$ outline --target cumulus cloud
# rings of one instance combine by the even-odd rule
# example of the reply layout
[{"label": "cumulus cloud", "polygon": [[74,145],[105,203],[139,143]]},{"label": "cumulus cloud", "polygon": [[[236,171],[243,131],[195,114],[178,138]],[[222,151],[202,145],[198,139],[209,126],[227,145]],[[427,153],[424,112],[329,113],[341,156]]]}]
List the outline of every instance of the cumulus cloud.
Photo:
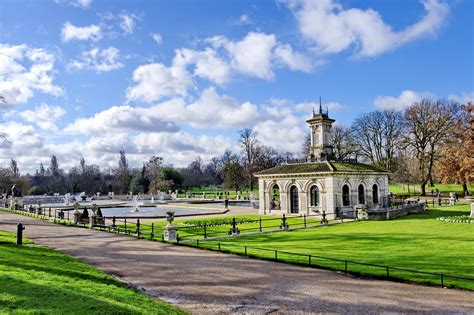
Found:
[{"label": "cumulus cloud", "polygon": [[67,42],[73,40],[99,40],[102,36],[102,31],[101,27],[97,25],[92,25],[83,27],[73,26],[70,22],[66,22],[63,26],[61,31],[62,41]]},{"label": "cumulus cloud", "polygon": [[213,82],[221,85],[226,83],[229,81],[231,73],[231,69],[227,63],[217,55],[216,51],[210,48],[207,48],[203,51],[199,51],[188,49],[177,49],[173,63],[175,66],[184,69],[192,65],[194,68],[193,75],[205,78]]},{"label": "cumulus cloud", "polygon": [[133,73],[133,81],[137,84],[127,89],[126,94],[128,100],[151,102],[158,100],[164,97],[183,96],[187,95],[187,89],[194,86],[191,75],[185,68],[175,65],[168,67],[160,63],[153,63],[139,66]]},{"label": "cumulus cloud", "polygon": [[118,69],[123,67],[123,63],[119,62],[120,54],[119,50],[114,47],[109,47],[105,49],[93,48],[90,50],[83,52],[80,58],[75,60],[71,60],[66,67],[70,70],[78,70],[87,69],[94,70],[97,72],[106,72]]},{"label": "cumulus cloud", "polygon": [[356,47],[358,56],[375,56],[417,39],[427,36],[436,34],[445,21],[449,11],[448,5],[438,0],[423,0],[422,3],[426,13],[419,21],[400,31],[394,31],[391,26],[384,22],[379,12],[372,9],[363,10],[354,8],[346,9],[335,0],[289,0],[285,2],[293,12],[296,18],[300,32],[313,46],[313,50],[325,54],[338,53],[352,47]]},{"label": "cumulus cloud", "polygon": [[155,42],[159,45],[163,42],[162,37],[160,33],[156,33],[152,34],[152,36]]},{"label": "cumulus cloud", "polygon": [[426,92],[417,92],[410,90],[403,90],[400,95],[395,97],[391,96],[379,96],[375,98],[374,103],[374,107],[382,109],[387,109],[402,110],[416,102],[420,102],[423,99],[429,98],[430,99],[435,97],[432,93]]},{"label": "cumulus cloud", "polygon": [[64,91],[53,83],[54,79],[53,73],[55,60],[54,55],[41,48],[32,48],[26,45],[16,45],[0,44],[0,94],[5,97],[5,101],[0,103],[0,108],[6,108],[16,106],[14,105],[25,103],[33,96],[35,91],[39,91],[50,95],[59,96]]},{"label": "cumulus cloud", "polygon": [[248,25],[252,24],[251,18],[246,14],[242,14],[239,18],[239,24],[244,25]]},{"label": "cumulus cloud", "polygon": [[225,49],[231,67],[235,70],[243,74],[263,79],[274,79],[274,68],[286,66],[292,70],[308,72],[312,70],[314,66],[310,58],[299,52],[294,52],[290,45],[278,42],[274,34],[267,34],[259,32],[249,32],[241,41],[233,41],[223,36],[218,36],[206,39],[215,49]]},{"label": "cumulus cloud", "polygon": [[[69,134],[83,134],[87,135],[96,134],[107,134],[119,132],[132,132],[136,131],[159,132],[176,132],[180,129],[172,122],[163,120],[162,116],[153,108],[134,107],[123,105],[121,106],[113,106],[103,111],[97,113],[93,116],[89,118],[80,118],[65,128],[64,131]],[[176,102],[175,100],[167,102],[172,103]],[[180,106],[179,101],[175,106]],[[174,106],[171,104],[168,106]]]},{"label": "cumulus cloud", "polygon": [[19,116],[24,120],[31,123],[38,125],[41,129],[46,130],[50,130],[54,131],[58,129],[56,125],[56,121],[67,113],[62,107],[58,106],[51,106],[44,103],[39,106],[36,106],[34,110],[27,110],[19,112]]}]

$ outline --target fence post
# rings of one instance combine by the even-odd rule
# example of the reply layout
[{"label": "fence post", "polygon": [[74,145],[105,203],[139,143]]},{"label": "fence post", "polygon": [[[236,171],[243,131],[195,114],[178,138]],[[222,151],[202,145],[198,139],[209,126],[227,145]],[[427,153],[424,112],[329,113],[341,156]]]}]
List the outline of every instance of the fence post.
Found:
[{"label": "fence post", "polygon": [[444,276],[445,275],[441,274],[441,286],[444,287]]},{"label": "fence post", "polygon": [[311,264],[311,255],[308,255],[308,265],[310,268]]},{"label": "fence post", "polygon": [[199,247],[199,239],[196,239],[196,246]]},{"label": "fence post", "polygon": [[246,258],[247,254],[247,246],[244,246],[244,255]]},{"label": "fence post", "polygon": [[306,214],[302,215],[304,216],[304,227],[306,228],[307,227]]},{"label": "fence post", "polygon": [[207,238],[207,227],[206,229],[207,224],[205,222],[204,225],[204,238]]},{"label": "fence post", "polygon": [[345,260],[345,271],[347,274],[347,268],[348,262],[349,261]]},{"label": "fence post", "polygon": [[260,216],[259,221],[259,231],[262,232],[262,219]]},{"label": "fence post", "polygon": [[124,222],[124,234],[127,234],[127,221],[125,217]]},{"label": "fence post", "polygon": [[54,223],[56,223],[57,213],[57,209],[55,209],[54,212],[55,217],[54,218]]},{"label": "fence post", "polygon": [[136,228],[137,239],[138,238],[140,238],[140,219],[137,219]]},{"label": "fence post", "polygon": [[68,209],[67,214],[67,220],[70,221],[70,216],[69,212],[70,212]]},{"label": "fence post", "polygon": [[116,221],[115,214],[112,219],[112,226],[114,229],[116,225]]},{"label": "fence post", "polygon": [[386,269],[386,275],[388,279],[389,277],[389,266],[387,266]]},{"label": "fence post", "polygon": [[48,216],[51,217],[51,207],[49,207],[49,209]]},{"label": "fence post", "polygon": [[151,228],[151,240],[155,239],[154,238],[154,224],[152,221]]},{"label": "fence post", "polygon": [[277,252],[279,251],[275,250],[275,258],[276,262],[278,259]]},{"label": "fence post", "polygon": [[221,244],[222,243],[218,242],[218,250],[221,251]]}]

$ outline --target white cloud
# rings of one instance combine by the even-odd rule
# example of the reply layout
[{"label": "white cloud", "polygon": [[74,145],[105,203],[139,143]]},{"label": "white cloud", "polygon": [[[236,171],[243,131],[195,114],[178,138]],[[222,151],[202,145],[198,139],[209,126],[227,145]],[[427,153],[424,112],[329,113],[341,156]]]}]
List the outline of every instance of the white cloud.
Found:
[{"label": "white cloud", "polygon": [[420,102],[423,99],[427,98],[431,99],[436,97],[431,93],[425,92],[417,92],[410,90],[404,90],[398,97],[388,96],[379,96],[375,98],[374,103],[374,107],[382,109],[389,109],[402,110],[416,102]]},{"label": "white cloud", "polygon": [[351,47],[357,47],[357,55],[362,56],[375,56],[422,37],[435,34],[443,24],[449,12],[448,5],[437,0],[422,0],[426,14],[417,22],[400,31],[393,31],[391,26],[384,22],[379,12],[371,9],[363,10],[354,8],[346,9],[336,1],[330,0],[289,0],[285,1],[295,15],[301,33],[313,46],[313,50],[323,54],[338,53]]},{"label": "white cloud", "polygon": [[232,59],[231,61],[234,68],[243,73],[264,79],[271,79],[275,76],[272,70],[272,64],[271,60],[272,56],[272,50],[276,43],[276,38],[274,34],[266,35],[268,34],[250,32],[243,40],[236,42],[228,41],[225,46],[229,52]]},{"label": "white cloud", "polygon": [[[171,118],[179,119],[193,127],[198,128],[221,128],[244,127],[254,125],[258,120],[260,116],[257,107],[249,102],[245,102],[240,104],[234,99],[228,96],[219,96],[213,88],[207,88],[202,93],[199,99],[192,103],[180,109],[174,107],[174,114],[171,114]],[[163,107],[157,106],[157,110],[164,113]]]},{"label": "white cloud", "polygon": [[453,94],[451,94],[447,97],[452,100],[461,104],[465,104],[470,103],[468,102],[474,103],[474,92],[465,92],[459,95]]},{"label": "white cloud", "polygon": [[19,113],[20,117],[26,121],[38,125],[41,129],[46,130],[50,130],[54,131],[58,129],[56,125],[56,121],[63,116],[66,112],[62,107],[58,106],[51,106],[44,103],[38,106],[33,110],[26,110]]},{"label": "white cloud", "polygon": [[162,37],[160,33],[156,33],[152,34],[152,36],[156,43],[159,45],[163,42]]},{"label": "white cloud", "polygon": [[[69,134],[83,134],[87,135],[96,134],[111,134],[119,132],[132,132],[136,131],[159,132],[176,132],[180,129],[173,123],[165,120],[155,108],[134,107],[123,105],[121,106],[113,106],[103,111],[97,113],[93,116],[89,118],[80,118],[65,128],[64,131]],[[172,100],[167,102],[168,106],[180,106],[180,100]]]},{"label": "white cloud", "polygon": [[63,91],[60,87],[54,85],[53,80],[54,61],[55,61],[54,55],[41,48],[31,48],[26,45],[16,45],[0,44],[0,94],[4,96],[7,102],[0,103],[0,107],[6,108],[16,106],[14,105],[25,103],[33,96],[35,91],[39,91],[56,96],[62,95]]},{"label": "white cloud", "polygon": [[90,7],[91,3],[92,5],[92,0],[55,0],[57,4],[58,3],[62,3],[76,7],[82,8],[84,9]]},{"label": "white cloud", "polygon": [[70,70],[76,70],[89,69],[94,70],[98,72],[106,72],[121,68],[123,67],[123,64],[119,62],[120,54],[119,50],[113,47],[109,47],[106,49],[92,48],[91,50],[83,52],[80,59],[73,60],[68,63],[66,67]]},{"label": "white cloud", "polygon": [[227,58],[231,67],[235,70],[246,75],[268,80],[274,78],[274,68],[279,67],[287,67],[294,71],[300,71],[309,72],[313,69],[314,65],[310,58],[303,54],[298,52],[294,52],[290,45],[278,42],[274,34],[268,34],[257,32],[249,32],[241,41],[233,41],[223,36],[218,36],[206,39],[215,49],[224,49],[227,54]]},{"label": "white cloud", "polygon": [[93,25],[82,27],[73,26],[70,22],[66,22],[63,27],[61,31],[62,41],[67,42],[73,40],[99,40],[102,36],[102,31],[101,27],[97,25]]},{"label": "white cloud", "polygon": [[119,15],[120,22],[120,26],[125,33],[125,34],[129,34],[133,33],[134,29],[136,25],[136,21],[137,17],[135,15],[128,13],[123,13]]},{"label": "white cloud", "polygon": [[275,55],[278,60],[289,68],[294,71],[310,72],[313,68],[313,64],[309,57],[297,52],[293,52],[293,50],[291,46],[287,44],[281,45],[276,47],[275,51]]},{"label": "white cloud", "polygon": [[187,49],[177,49],[173,63],[176,67],[187,68],[190,64],[195,66],[193,74],[200,77],[205,78],[220,85],[227,83],[229,81],[231,73],[231,69],[227,63],[222,59],[218,57],[216,51],[210,48],[207,48],[203,51],[199,51]]},{"label": "white cloud", "polygon": [[159,63],[152,63],[140,66],[133,72],[133,80],[137,84],[128,88],[126,93],[128,101],[129,100],[151,102],[158,100],[164,97],[183,96],[187,95],[187,89],[194,86],[190,73],[180,66],[172,65],[171,67],[167,67]]}]

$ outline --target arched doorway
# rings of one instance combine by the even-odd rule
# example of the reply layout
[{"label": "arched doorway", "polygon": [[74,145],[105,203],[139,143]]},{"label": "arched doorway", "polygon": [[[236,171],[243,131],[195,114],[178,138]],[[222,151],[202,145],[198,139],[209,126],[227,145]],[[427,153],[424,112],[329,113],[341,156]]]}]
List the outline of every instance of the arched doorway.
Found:
[{"label": "arched doorway", "polygon": [[298,189],[296,186],[292,186],[290,189],[290,212],[293,213],[297,213],[299,212],[298,193]]},{"label": "arched doorway", "polygon": [[342,192],[343,206],[350,206],[350,196],[349,187],[348,185],[344,185],[342,189]]},{"label": "arched doorway", "polygon": [[361,183],[358,188],[358,200],[359,204],[365,204],[365,190],[363,185]]},{"label": "arched doorway", "polygon": [[375,183],[372,188],[372,194],[373,204],[378,204],[379,202],[378,191],[378,187]]},{"label": "arched doorway", "polygon": [[280,198],[280,189],[278,185],[279,184],[274,184],[271,190],[270,191],[271,195],[270,206],[270,210],[279,210],[281,209]]}]

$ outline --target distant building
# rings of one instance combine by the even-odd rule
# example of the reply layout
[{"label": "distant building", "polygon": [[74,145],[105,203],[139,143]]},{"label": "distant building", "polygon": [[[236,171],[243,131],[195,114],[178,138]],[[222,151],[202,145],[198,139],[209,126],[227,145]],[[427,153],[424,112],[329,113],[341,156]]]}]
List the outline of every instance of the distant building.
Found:
[{"label": "distant building", "polygon": [[304,213],[309,215],[324,211],[330,214],[329,219],[340,215],[344,211],[353,211],[356,205],[363,205],[367,208],[374,209],[386,207],[388,194],[388,172],[370,165],[360,163],[334,160],[332,141],[332,125],[335,121],[323,113],[320,105],[318,114],[313,112],[313,117],[308,120],[311,132],[311,145],[307,163],[285,164],[261,171],[255,175],[259,182],[259,198],[260,202],[259,209],[260,214]]}]

